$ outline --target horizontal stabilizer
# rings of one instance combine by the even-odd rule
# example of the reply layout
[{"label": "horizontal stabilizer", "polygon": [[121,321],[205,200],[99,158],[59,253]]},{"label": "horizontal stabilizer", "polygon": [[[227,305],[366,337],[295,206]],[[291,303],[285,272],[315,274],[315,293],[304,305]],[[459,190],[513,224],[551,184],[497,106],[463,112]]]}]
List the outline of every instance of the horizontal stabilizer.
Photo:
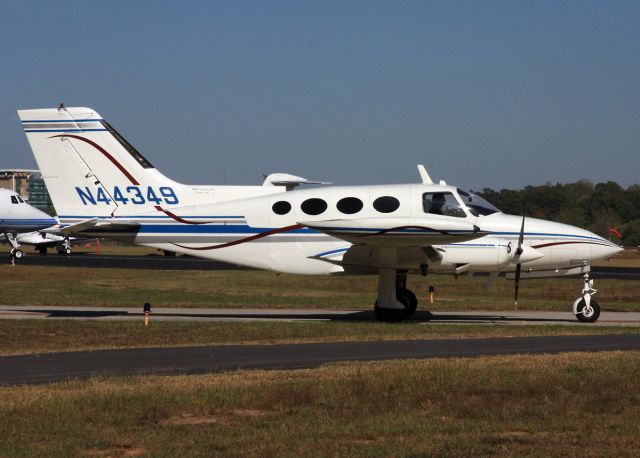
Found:
[{"label": "horizontal stabilizer", "polygon": [[103,232],[112,232],[129,231],[137,228],[141,225],[138,223],[132,223],[120,221],[106,220],[101,220],[98,218],[91,218],[71,225],[64,228],[61,232],[65,235],[69,235],[82,233],[89,234],[96,231]]},{"label": "horizontal stabilizer", "polygon": [[356,244],[370,245],[407,246],[427,246],[439,244],[455,243],[479,238],[489,233],[470,223],[454,218],[366,218],[364,219],[351,219],[298,222],[302,225],[340,239]]},{"label": "horizontal stabilizer", "polygon": [[61,232],[65,235],[70,235],[85,231],[91,228],[95,227],[98,220],[97,216],[96,218],[92,218],[85,220],[79,222],[68,226],[62,229]]}]

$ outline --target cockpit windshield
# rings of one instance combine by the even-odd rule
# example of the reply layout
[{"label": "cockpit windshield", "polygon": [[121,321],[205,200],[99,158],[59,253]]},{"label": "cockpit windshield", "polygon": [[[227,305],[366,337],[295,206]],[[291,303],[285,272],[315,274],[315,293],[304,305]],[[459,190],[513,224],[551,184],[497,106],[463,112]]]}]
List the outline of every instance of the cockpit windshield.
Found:
[{"label": "cockpit windshield", "polygon": [[474,216],[484,216],[499,212],[500,210],[484,199],[477,195],[473,193],[458,188],[457,191],[462,201]]}]

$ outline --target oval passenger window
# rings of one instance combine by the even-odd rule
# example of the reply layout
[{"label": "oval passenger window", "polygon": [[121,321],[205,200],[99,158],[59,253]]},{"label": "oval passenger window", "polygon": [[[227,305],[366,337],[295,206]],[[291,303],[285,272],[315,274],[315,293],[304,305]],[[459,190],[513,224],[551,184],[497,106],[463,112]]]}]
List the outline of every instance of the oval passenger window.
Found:
[{"label": "oval passenger window", "polygon": [[353,214],[357,213],[362,210],[363,206],[363,202],[359,199],[354,197],[347,197],[340,199],[337,203],[337,208],[341,213],[348,214]]},{"label": "oval passenger window", "polygon": [[317,198],[311,198],[304,201],[301,205],[301,209],[305,214],[312,215],[318,215],[324,212],[327,208],[327,204],[324,200]]},{"label": "oval passenger window", "polygon": [[283,201],[279,201],[275,203],[274,203],[272,207],[273,212],[279,215],[284,215],[290,212],[291,208],[291,204],[289,202]]},{"label": "oval passenger window", "polygon": [[390,213],[395,211],[399,208],[400,204],[399,200],[397,198],[390,196],[383,196],[378,198],[373,202],[373,206],[378,212],[383,213]]}]

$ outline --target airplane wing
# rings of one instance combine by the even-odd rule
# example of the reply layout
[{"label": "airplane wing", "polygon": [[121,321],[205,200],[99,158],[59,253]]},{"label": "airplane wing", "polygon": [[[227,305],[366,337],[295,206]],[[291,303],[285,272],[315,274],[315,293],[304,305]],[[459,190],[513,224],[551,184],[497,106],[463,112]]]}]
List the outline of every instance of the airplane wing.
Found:
[{"label": "airplane wing", "polygon": [[466,241],[482,237],[489,233],[472,224],[453,217],[449,218],[411,218],[409,223],[406,218],[372,218],[348,220],[333,220],[306,222],[298,223],[340,239],[351,244],[343,249],[334,250],[324,253],[319,253],[311,258],[342,266],[348,273],[377,273],[377,269],[389,262],[382,252],[390,248],[394,250],[394,266],[399,269],[414,270],[420,266],[441,261],[443,256],[432,246]]},{"label": "airplane wing", "polygon": [[432,245],[455,243],[476,239],[488,234],[477,226],[453,217],[448,218],[376,218],[350,219],[298,222],[302,225],[357,245],[399,247],[428,247]]}]

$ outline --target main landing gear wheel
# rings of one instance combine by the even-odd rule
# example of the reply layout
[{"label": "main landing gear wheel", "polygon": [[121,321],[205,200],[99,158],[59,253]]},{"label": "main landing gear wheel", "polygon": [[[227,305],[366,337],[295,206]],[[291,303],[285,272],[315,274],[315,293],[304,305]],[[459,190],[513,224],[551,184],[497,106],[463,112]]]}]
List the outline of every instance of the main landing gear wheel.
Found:
[{"label": "main landing gear wheel", "polygon": [[396,296],[399,302],[403,304],[405,308],[401,310],[397,309],[391,309],[378,307],[377,300],[374,310],[376,318],[381,322],[396,323],[401,322],[414,314],[417,308],[417,298],[413,292],[405,288],[398,288],[396,291]]},{"label": "main landing gear wheel", "polygon": [[596,322],[600,315],[600,307],[596,300],[592,298],[590,300],[590,304],[588,305],[583,297],[577,305],[576,310],[576,318],[581,322],[588,323],[592,323]]},{"label": "main landing gear wheel", "polygon": [[22,258],[24,253],[19,249],[15,249],[11,251],[12,256],[13,256],[17,259],[18,259]]},{"label": "main landing gear wheel", "polygon": [[63,249],[58,250],[58,253],[62,255],[62,254],[69,255],[70,255],[72,251],[71,248],[67,247],[65,248],[61,248]]}]

